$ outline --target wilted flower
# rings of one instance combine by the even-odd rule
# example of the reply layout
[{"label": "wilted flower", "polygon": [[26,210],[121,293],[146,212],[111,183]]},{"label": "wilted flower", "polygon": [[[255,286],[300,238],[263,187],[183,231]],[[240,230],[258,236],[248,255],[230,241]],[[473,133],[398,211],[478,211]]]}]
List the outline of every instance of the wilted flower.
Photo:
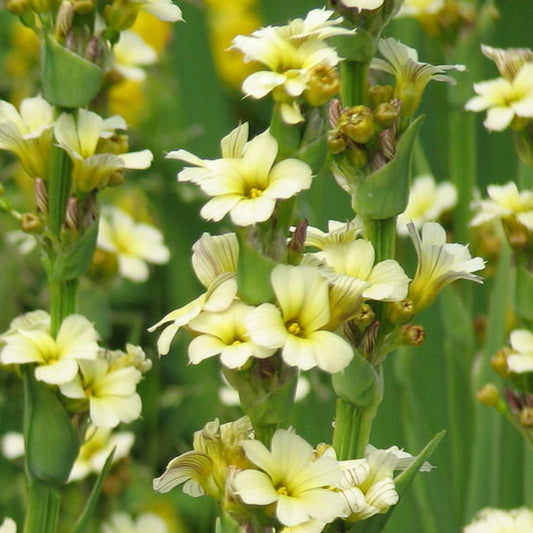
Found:
[{"label": "wilted flower", "polygon": [[533,530],[533,512],[523,506],[522,508],[510,510],[509,511],[491,508],[486,508],[480,511],[475,517],[472,522],[463,529],[463,533],[528,533]]},{"label": "wilted flower", "polygon": [[453,183],[446,181],[437,184],[431,175],[421,175],[414,179],[412,186],[410,190],[408,204],[404,212],[398,216],[397,223],[397,230],[400,235],[408,235],[407,223],[412,222],[416,229],[420,229],[424,222],[432,221],[436,221],[442,213],[453,208],[457,202],[457,192]]},{"label": "wilted flower", "polygon": [[316,458],[312,447],[303,439],[290,431],[278,429],[273,437],[270,451],[259,441],[251,440],[242,442],[247,458],[261,470],[249,469],[237,473],[234,479],[235,491],[246,504],[266,506],[274,504],[277,519],[285,526],[297,526],[313,520],[329,523],[342,514],[343,500],[340,493],[333,491],[340,481],[340,472],[335,458],[326,455]]},{"label": "wilted flower", "polygon": [[102,525],[102,533],[168,533],[169,529],[166,523],[161,517],[154,513],[146,512],[139,515],[135,521],[128,513],[118,512],[113,514],[107,522]]},{"label": "wilted flower", "polygon": [[93,473],[98,473],[102,470],[107,459],[114,449],[113,459],[113,463],[128,456],[135,439],[134,434],[129,432],[119,432],[113,433],[109,428],[96,428],[90,424],[85,433],[85,437],[73,467],[69,476],[69,481],[74,481],[82,479]]},{"label": "wilted flower", "polygon": [[70,315],[64,319],[55,339],[49,334],[49,322],[44,319],[43,311],[38,311],[25,319],[21,317],[12,322],[10,329],[0,337],[0,341],[5,344],[0,353],[0,359],[3,364],[18,364],[37,363],[35,370],[36,379],[51,384],[62,384],[74,379],[77,373],[79,364],[83,361],[96,359],[98,348],[97,341],[98,335],[92,324],[84,317],[80,315]]},{"label": "wilted flower", "polygon": [[241,468],[248,466],[242,447],[243,443],[252,438],[253,430],[250,420],[245,416],[233,422],[220,425],[218,418],[208,424],[201,430],[194,433],[193,450],[183,454],[169,462],[163,475],[153,481],[154,490],[164,493],[169,492],[172,488],[183,484],[183,491],[191,496],[196,497],[206,494],[219,499],[225,494],[226,486],[226,480],[230,467]]},{"label": "wilted flower", "polygon": [[54,127],[54,133],[59,146],[67,152],[73,162],[72,179],[77,190],[84,193],[107,186],[113,179],[115,174],[123,169],[144,169],[150,166],[153,156],[150,150],[142,150],[138,152],[123,153],[124,143],[120,141],[113,146],[112,140],[117,130],[123,130],[127,128],[125,121],[119,116],[103,119],[95,113],[84,109],[78,109],[77,118],[70,114],[64,112],[57,120]]},{"label": "wilted flower", "polygon": [[331,315],[328,292],[328,283],[316,268],[304,265],[300,266],[277,265],[272,272],[271,281],[280,309],[269,303],[264,303],[251,312],[245,320],[252,340],[262,346],[274,349],[281,348],[284,361],[291,366],[296,366],[303,370],[307,370],[316,366],[328,372],[339,372],[347,366],[353,357],[353,349],[344,339],[332,332],[324,329],[330,320]]},{"label": "wilted flower", "polygon": [[529,330],[519,329],[511,332],[510,337],[510,342],[512,349],[506,358],[508,371],[515,373],[533,372],[533,334]]},{"label": "wilted flower", "polygon": [[402,116],[412,116],[419,105],[425,89],[427,85],[431,80],[447,82],[453,84],[457,83],[454,79],[444,73],[450,70],[465,71],[465,65],[433,65],[418,61],[418,51],[392,38],[388,38],[379,40],[378,49],[385,59],[374,58],[371,63],[371,68],[389,73],[395,77],[396,81],[394,89],[394,96],[400,99]]},{"label": "wilted flower", "polygon": [[[300,110],[300,100],[305,97],[310,105],[321,105],[330,99],[338,91],[338,79],[334,69],[341,59],[334,49],[325,44],[324,39],[335,35],[350,34],[351,30],[336,26],[343,18],[330,20],[333,10],[315,9],[308,13],[305,19],[297,19],[285,26],[270,26],[256,31],[250,36],[237,36],[234,40],[234,47],[244,53],[247,60],[254,60],[267,66],[270,70],[253,73],[244,81],[242,89],[245,94],[259,100],[271,92],[275,101],[280,102],[282,119],[287,123],[294,124],[304,120]],[[316,78],[321,80],[318,84]]]},{"label": "wilted flower", "polygon": [[80,362],[80,372],[73,380],[60,386],[61,393],[68,398],[83,400],[87,400],[89,405],[89,412],[92,423],[97,427],[110,428],[116,427],[121,422],[131,422],[139,418],[142,408],[141,398],[136,391],[136,386],[142,378],[141,372],[133,366],[114,366],[113,361],[117,355],[112,353],[109,357],[105,350],[101,350],[99,357],[95,360]]},{"label": "wilted flower", "polygon": [[52,131],[54,123],[54,108],[41,96],[24,99],[20,105],[20,113],[11,103],[4,101],[0,101],[0,149],[15,153],[26,173],[33,178],[47,178],[52,142]]},{"label": "wilted flower", "polygon": [[97,245],[100,248],[117,256],[119,273],[125,278],[138,282],[147,281],[149,274],[148,263],[163,264],[167,263],[170,257],[170,252],[163,242],[163,237],[160,231],[152,225],[136,222],[125,212],[115,207],[108,207],[103,209],[100,221]]},{"label": "wilted flower", "polygon": [[414,302],[416,312],[420,312],[427,307],[444,287],[456,280],[461,279],[482,283],[482,278],[472,272],[484,269],[485,261],[479,257],[472,258],[467,246],[454,243],[446,243],[446,232],[439,224],[428,222],[423,224],[421,237],[412,224],[407,225],[418,257],[418,263],[415,276],[409,288],[408,298]]},{"label": "wilted flower", "polygon": [[512,80],[501,78],[474,84],[474,90],[478,94],[466,103],[465,109],[472,111],[480,111],[487,110],[487,116],[483,126],[490,130],[501,131],[508,127],[515,117],[533,118],[533,62],[528,62],[523,65]]},{"label": "wilted flower", "polygon": [[223,141],[223,146],[231,145],[231,149],[223,150],[231,155],[215,160],[202,160],[183,150],[172,152],[168,157],[180,159],[199,167],[199,169],[186,168],[178,174],[178,181],[193,181],[208,195],[213,198],[201,209],[201,216],[208,220],[220,221],[228,212],[233,223],[239,226],[246,226],[266,221],[272,216],[277,200],[289,198],[310,187],[312,179],[312,169],[305,163],[296,159],[287,159],[275,163],[278,152],[278,143],[267,130],[247,143],[248,127],[246,123],[232,131]]},{"label": "wilted flower", "polygon": [[169,313],[148,330],[153,331],[160,326],[170,322],[161,333],[157,344],[160,355],[164,355],[168,353],[171,341],[181,327],[185,326],[202,311],[211,312],[221,312],[227,309],[237,294],[236,270],[238,261],[239,248],[236,235],[232,233],[216,236],[205,233],[193,246],[192,264],[196,275],[207,291],[185,306]]}]

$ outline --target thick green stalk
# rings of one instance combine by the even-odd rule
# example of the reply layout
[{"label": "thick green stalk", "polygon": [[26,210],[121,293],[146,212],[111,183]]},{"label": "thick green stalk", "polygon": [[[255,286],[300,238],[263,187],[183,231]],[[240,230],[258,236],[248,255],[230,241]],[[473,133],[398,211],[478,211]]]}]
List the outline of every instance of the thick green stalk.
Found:
[{"label": "thick green stalk", "polygon": [[58,489],[46,483],[35,480],[29,482],[29,493],[28,508],[23,533],[55,533],[59,520],[60,498],[60,493]]},{"label": "thick green stalk", "polygon": [[367,102],[367,78],[369,67],[369,63],[350,60],[346,60],[341,63],[341,97],[343,106],[348,107],[358,105],[365,105]]},{"label": "thick green stalk", "polygon": [[77,306],[77,296],[78,280],[76,279],[66,281],[51,279],[49,282],[50,304],[51,328],[51,335],[55,337],[58,332],[62,322],[67,316],[76,312]]},{"label": "thick green stalk", "polygon": [[366,218],[363,220],[364,228],[364,235],[366,239],[372,242],[375,252],[375,263],[388,259],[394,258],[395,253],[396,233],[396,217],[392,217],[385,219],[374,219]]},{"label": "thick green stalk", "polygon": [[65,210],[70,190],[71,182],[70,173],[72,164],[70,159],[66,152],[57,146],[53,146],[51,155],[50,174],[48,182],[48,199],[49,211],[48,222],[49,228],[54,236],[58,236],[65,218]]}]

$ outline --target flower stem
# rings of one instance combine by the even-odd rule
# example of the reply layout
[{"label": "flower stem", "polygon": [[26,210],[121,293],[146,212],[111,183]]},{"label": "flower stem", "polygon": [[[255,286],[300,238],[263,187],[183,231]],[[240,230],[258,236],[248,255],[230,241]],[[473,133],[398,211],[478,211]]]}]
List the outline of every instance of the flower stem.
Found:
[{"label": "flower stem", "polygon": [[364,235],[366,239],[372,242],[375,250],[375,263],[388,259],[394,258],[395,253],[396,233],[396,217],[392,217],[385,219],[374,219],[366,218],[363,220],[364,228]]},{"label": "flower stem", "polygon": [[46,483],[36,480],[31,480],[29,484],[29,492],[28,511],[26,517],[23,533],[55,533],[58,524],[60,504],[60,493],[58,489]]},{"label": "flower stem", "polygon": [[365,105],[367,102],[366,87],[367,89],[367,78],[369,67],[369,62],[364,62],[347,60],[341,63],[341,92],[342,104],[347,107],[357,105]]},{"label": "flower stem", "polygon": [[65,217],[65,212],[67,201],[69,195],[71,183],[70,173],[72,164],[69,157],[66,152],[57,146],[51,148],[52,153],[48,188],[49,204],[49,227],[54,236],[58,237]]},{"label": "flower stem", "polygon": [[64,281],[53,279],[49,279],[50,305],[51,327],[50,333],[54,338],[57,334],[62,322],[67,316],[76,312],[77,306],[77,297],[78,279]]}]

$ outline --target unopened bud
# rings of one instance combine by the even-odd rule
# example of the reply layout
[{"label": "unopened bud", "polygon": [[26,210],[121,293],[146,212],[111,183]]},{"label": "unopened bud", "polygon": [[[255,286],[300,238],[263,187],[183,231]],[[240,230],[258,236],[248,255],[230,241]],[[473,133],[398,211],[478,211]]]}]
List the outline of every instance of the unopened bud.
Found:
[{"label": "unopened bud", "polygon": [[44,180],[41,178],[36,178],[34,183],[35,191],[36,208],[38,213],[41,215],[47,215],[48,211],[48,194],[46,186]]},{"label": "unopened bud", "polygon": [[338,93],[339,87],[339,79],[338,74],[335,68],[323,65],[319,65],[312,70],[310,78],[307,83],[307,87],[308,87],[304,93],[304,97],[309,104],[316,107],[325,103]]},{"label": "unopened bud", "polygon": [[38,13],[53,12],[58,9],[60,4],[60,0],[30,0],[29,3],[32,10]]},{"label": "unopened bud", "polygon": [[128,0],[116,0],[104,8],[103,15],[108,28],[111,30],[119,32],[130,28],[135,22],[137,15],[137,10],[133,4]]},{"label": "unopened bud", "polygon": [[112,187],[117,187],[121,185],[125,182],[125,177],[123,171],[120,169],[116,169],[109,175],[109,179],[107,183],[107,186]]},{"label": "unopened bud", "polygon": [[408,299],[403,300],[395,302],[389,302],[387,305],[387,309],[386,311],[388,320],[395,325],[402,325],[408,322],[413,317],[414,313],[414,305],[412,301]]},{"label": "unopened bud", "polygon": [[507,361],[507,356],[509,352],[509,348],[504,348],[500,350],[492,357],[490,362],[493,369],[497,374],[504,378],[509,378],[509,371]]},{"label": "unopened bud", "polygon": [[66,229],[77,232],[79,229],[78,203],[78,199],[74,197],[70,197],[67,202],[67,204],[64,224]]},{"label": "unopened bud", "polygon": [[40,232],[43,228],[43,222],[40,217],[32,213],[23,213],[21,219],[21,228],[23,232],[27,233],[32,234]]},{"label": "unopened bud", "polygon": [[403,339],[405,344],[411,346],[420,346],[424,342],[425,338],[425,332],[423,326],[419,325],[411,325],[403,327]]},{"label": "unopened bud", "polygon": [[501,399],[500,393],[497,387],[493,383],[489,383],[484,385],[481,389],[477,391],[476,396],[477,400],[484,405],[490,407],[496,407]]},{"label": "unopened bud", "polygon": [[72,23],[75,12],[75,8],[74,3],[68,0],[64,0],[61,4],[58,12],[56,24],[56,36],[58,39],[62,39],[66,37],[71,32],[72,28]]},{"label": "unopened bud", "polygon": [[6,9],[12,13],[17,16],[21,16],[27,13],[31,8],[29,0],[6,0],[5,5]]},{"label": "unopened bud", "polygon": [[368,157],[367,152],[363,149],[355,145],[350,145],[346,151],[345,154],[348,160],[351,165],[357,168],[363,168],[368,162]]},{"label": "unopened bud", "polygon": [[358,105],[345,109],[341,117],[339,125],[340,130],[351,139],[358,143],[363,144],[369,141],[374,135],[374,117],[370,108],[362,105]]},{"label": "unopened bud", "polygon": [[343,152],[346,148],[346,140],[342,132],[338,130],[329,130],[327,134],[327,146],[330,153],[334,154],[338,154]]},{"label": "unopened bud", "polygon": [[97,145],[96,149],[96,153],[108,153],[119,154],[126,153],[129,148],[129,142],[127,134],[122,134],[116,133],[111,136],[107,138],[100,138]]},{"label": "unopened bud", "polygon": [[389,85],[383,86],[373,86],[369,88],[368,93],[369,101],[371,105],[375,108],[380,104],[389,102],[393,96],[393,87]]},{"label": "unopened bud", "polygon": [[88,14],[95,10],[95,4],[94,0],[74,0],[74,6],[76,14],[82,15],[87,14]]},{"label": "unopened bud", "polygon": [[361,331],[365,329],[375,320],[375,314],[369,304],[363,303],[355,317],[354,316],[353,321]]},{"label": "unopened bud", "polygon": [[378,104],[378,106],[374,110],[374,116],[377,122],[384,128],[390,127],[399,116],[400,112],[399,108],[389,102]]},{"label": "unopened bud", "polygon": [[533,427],[533,407],[527,406],[521,410],[519,420],[520,418],[520,424],[525,427]]},{"label": "unopened bud", "polygon": [[306,219],[302,219],[297,225],[291,239],[290,240],[287,249],[287,255],[288,263],[292,265],[299,265],[304,251],[305,245],[306,234],[308,225],[308,221]]}]

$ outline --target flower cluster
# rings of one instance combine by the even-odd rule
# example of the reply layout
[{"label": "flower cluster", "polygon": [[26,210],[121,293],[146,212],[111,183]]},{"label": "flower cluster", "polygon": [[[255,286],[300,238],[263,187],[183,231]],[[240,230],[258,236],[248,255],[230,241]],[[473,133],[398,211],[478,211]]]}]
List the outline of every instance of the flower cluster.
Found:
[{"label": "flower cluster", "polygon": [[532,530],[533,526],[533,512],[526,508],[522,507],[517,509],[509,510],[508,511],[494,508],[486,508],[480,511],[475,517],[470,524],[464,527],[463,533],[525,533]]}]

